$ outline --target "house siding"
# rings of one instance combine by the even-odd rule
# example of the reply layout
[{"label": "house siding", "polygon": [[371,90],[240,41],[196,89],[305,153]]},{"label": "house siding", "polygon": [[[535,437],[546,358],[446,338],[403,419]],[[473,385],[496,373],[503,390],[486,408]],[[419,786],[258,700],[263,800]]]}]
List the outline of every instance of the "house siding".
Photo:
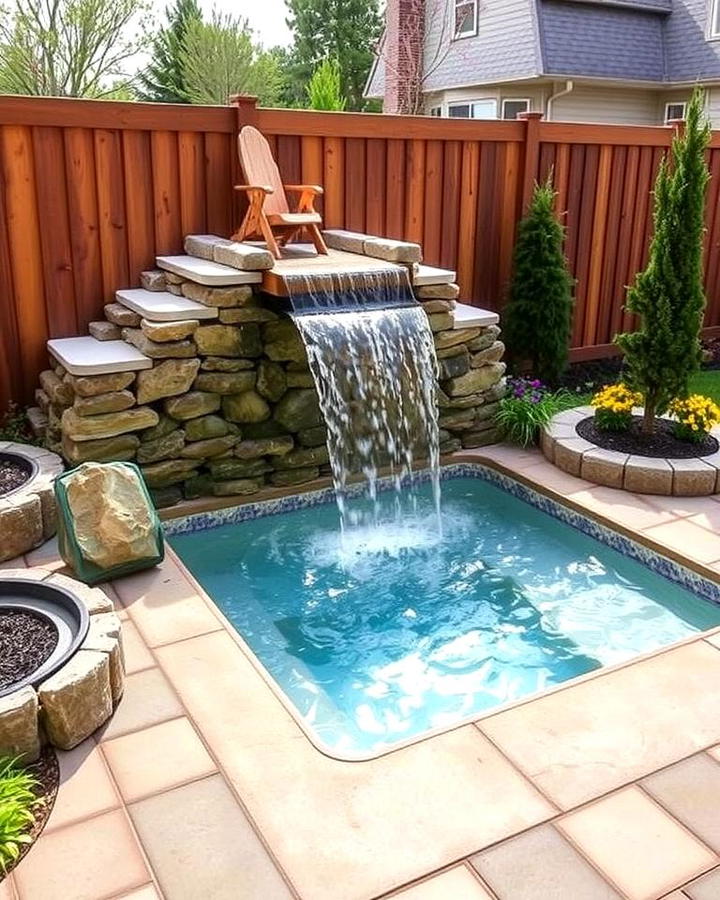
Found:
[{"label": "house siding", "polygon": [[477,36],[451,40],[453,6],[451,0],[426,0],[426,13],[425,66],[429,73],[423,85],[426,91],[476,84],[504,81],[536,75],[540,70],[540,61],[537,54],[537,40],[533,5],[536,0],[481,0],[479,7]]},{"label": "house siding", "polygon": [[662,80],[664,76],[663,27],[664,18],[656,13],[568,2],[564,0],[540,0],[540,34],[544,49],[545,71],[549,74],[572,75],[654,81]]},{"label": "house siding", "polygon": [[551,120],[558,121],[615,124],[656,125],[662,123],[661,103],[657,91],[617,87],[593,86],[576,86],[572,92],[562,96],[552,103]]}]

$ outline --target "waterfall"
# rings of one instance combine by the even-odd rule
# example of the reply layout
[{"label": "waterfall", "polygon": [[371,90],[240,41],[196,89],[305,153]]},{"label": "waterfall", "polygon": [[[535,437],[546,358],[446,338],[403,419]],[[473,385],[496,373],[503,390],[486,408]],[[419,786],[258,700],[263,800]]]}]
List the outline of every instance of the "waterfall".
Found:
[{"label": "waterfall", "polygon": [[345,273],[338,275],[299,276],[290,283],[291,313],[305,344],[328,433],[328,445],[332,474],[343,530],[347,524],[357,524],[357,517],[349,514],[346,492],[349,479],[356,474],[364,476],[373,520],[361,524],[378,524],[381,513],[378,495],[378,477],[388,468],[393,478],[395,522],[415,509],[411,475],[419,460],[429,464],[439,522],[439,445],[436,398],[437,366],[433,338],[425,313],[414,299],[406,272],[397,267],[368,273]]}]

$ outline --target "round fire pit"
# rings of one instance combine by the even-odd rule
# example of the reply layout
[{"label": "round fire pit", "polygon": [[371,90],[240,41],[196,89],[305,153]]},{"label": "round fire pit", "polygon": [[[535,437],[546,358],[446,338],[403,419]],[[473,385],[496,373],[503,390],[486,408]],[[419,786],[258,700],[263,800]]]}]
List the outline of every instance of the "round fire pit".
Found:
[{"label": "round fire pit", "polygon": [[124,663],[120,621],[108,596],[101,590],[44,569],[15,569],[0,571],[0,757],[21,757],[26,764],[38,758],[43,740],[61,749],[72,749],[106,722],[122,696],[124,683]]},{"label": "round fire pit", "polygon": [[89,613],[78,597],[65,588],[21,577],[8,580],[0,580],[0,698],[26,685],[36,687],[64,665],[82,643],[89,628]]},{"label": "round fire pit", "polygon": [[53,485],[55,477],[63,471],[64,465],[60,456],[43,448],[15,442],[0,442],[0,536],[0,562],[11,559],[36,547],[55,533],[57,519]]}]

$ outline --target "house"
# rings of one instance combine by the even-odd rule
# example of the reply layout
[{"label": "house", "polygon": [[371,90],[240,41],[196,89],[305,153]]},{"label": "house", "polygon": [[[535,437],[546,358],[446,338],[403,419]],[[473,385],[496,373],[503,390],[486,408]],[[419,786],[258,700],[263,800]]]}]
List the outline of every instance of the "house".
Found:
[{"label": "house", "polygon": [[385,112],[415,112],[456,118],[515,119],[523,111],[541,111],[547,120],[652,125],[683,117],[693,85],[700,83],[705,87],[708,114],[716,127],[720,125],[720,0],[388,0],[385,34],[368,81],[367,96],[383,100]]}]

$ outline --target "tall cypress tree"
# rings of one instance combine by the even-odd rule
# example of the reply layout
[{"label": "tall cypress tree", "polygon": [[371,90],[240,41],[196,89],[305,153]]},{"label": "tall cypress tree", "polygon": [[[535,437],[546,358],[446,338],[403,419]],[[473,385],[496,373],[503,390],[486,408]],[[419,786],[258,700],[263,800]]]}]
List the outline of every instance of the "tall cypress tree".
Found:
[{"label": "tall cypress tree", "polygon": [[327,58],[336,59],[340,68],[341,92],[349,110],[363,110],[367,105],[362,93],[374,58],[374,53],[382,28],[382,20],[378,7],[378,0],[286,0],[289,13],[287,24],[293,33],[294,43],[291,52],[291,74],[294,99],[299,104],[306,103],[306,88],[316,68]]},{"label": "tall cypress tree", "polygon": [[509,356],[516,364],[530,360],[533,375],[551,384],[555,383],[567,365],[573,301],[572,294],[573,281],[568,271],[563,249],[564,229],[554,214],[554,192],[550,176],[544,184],[535,186],[527,214],[519,224],[513,259],[513,271],[507,304],[503,313],[503,332]]},{"label": "tall cypress tree", "polygon": [[182,56],[185,35],[191,23],[202,21],[202,13],[196,0],[175,0],[174,7],[166,7],[165,11],[168,25],[159,31],[153,43],[152,58],[148,66],[140,75],[140,81],[142,85],[142,99],[155,102],[178,103],[187,103],[188,99],[183,77]]},{"label": "tall cypress tree", "polygon": [[701,358],[700,333],[706,303],[703,282],[703,241],[705,200],[709,174],[704,155],[711,135],[709,125],[703,114],[703,93],[697,88],[687,109],[687,119],[683,132],[672,141],[672,166],[664,156],[658,171],[654,193],[654,234],[650,248],[648,264],[628,292],[626,309],[640,317],[639,330],[616,336],[615,341],[625,354],[626,381],[644,396],[643,433],[652,434],[655,416],[665,412],[673,398],[687,396],[689,377],[699,369]]}]

